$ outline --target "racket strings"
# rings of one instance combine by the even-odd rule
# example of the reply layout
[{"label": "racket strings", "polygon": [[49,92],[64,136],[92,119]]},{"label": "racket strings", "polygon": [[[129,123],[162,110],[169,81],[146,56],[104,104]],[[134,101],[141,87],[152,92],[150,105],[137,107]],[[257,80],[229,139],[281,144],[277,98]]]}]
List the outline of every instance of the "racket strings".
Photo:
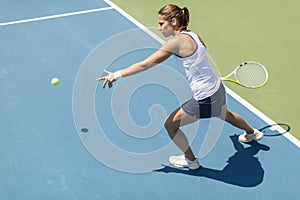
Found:
[{"label": "racket strings", "polygon": [[268,77],[266,70],[265,71],[264,67],[254,63],[247,63],[238,68],[235,74],[235,76],[236,80],[245,85],[251,87],[256,87],[264,84],[266,81]]}]

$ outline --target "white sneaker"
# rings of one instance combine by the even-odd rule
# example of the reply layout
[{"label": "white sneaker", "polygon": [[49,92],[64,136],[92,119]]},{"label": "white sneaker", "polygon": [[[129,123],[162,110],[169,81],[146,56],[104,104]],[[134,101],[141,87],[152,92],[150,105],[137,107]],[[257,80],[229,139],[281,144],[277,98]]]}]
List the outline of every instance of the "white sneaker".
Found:
[{"label": "white sneaker", "polygon": [[263,133],[256,129],[254,129],[254,133],[250,134],[248,134],[245,132],[243,132],[245,133],[239,136],[239,140],[240,142],[249,143],[253,141],[254,140],[261,140],[263,137],[264,136]]},{"label": "white sneaker", "polygon": [[192,170],[196,170],[200,168],[200,166],[199,162],[197,158],[193,161],[192,161],[185,157],[185,155],[182,155],[178,156],[170,156],[169,159],[170,164],[171,164],[176,167],[181,168],[188,168]]}]

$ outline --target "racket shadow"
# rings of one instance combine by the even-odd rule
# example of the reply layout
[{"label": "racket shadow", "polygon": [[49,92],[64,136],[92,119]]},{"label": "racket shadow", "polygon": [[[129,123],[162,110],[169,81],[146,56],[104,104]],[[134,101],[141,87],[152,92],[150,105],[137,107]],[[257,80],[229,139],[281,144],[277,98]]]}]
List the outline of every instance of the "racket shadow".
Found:
[{"label": "racket shadow", "polygon": [[161,169],[155,170],[155,172],[173,173],[177,173],[191,176],[207,178],[242,187],[254,187],[262,183],[264,175],[264,170],[259,160],[255,155],[257,155],[259,151],[269,151],[270,147],[266,145],[256,142],[249,143],[250,147],[244,147],[238,140],[238,136],[233,134],[230,138],[236,151],[227,161],[227,165],[221,170],[204,167],[202,166],[199,170],[195,170],[181,169],[169,166],[165,166]]},{"label": "racket shadow", "polygon": [[263,132],[264,134],[264,136],[270,137],[274,137],[281,136],[286,133],[288,133],[291,129],[290,125],[283,123],[278,123],[274,124],[268,125],[259,129],[259,131]]}]

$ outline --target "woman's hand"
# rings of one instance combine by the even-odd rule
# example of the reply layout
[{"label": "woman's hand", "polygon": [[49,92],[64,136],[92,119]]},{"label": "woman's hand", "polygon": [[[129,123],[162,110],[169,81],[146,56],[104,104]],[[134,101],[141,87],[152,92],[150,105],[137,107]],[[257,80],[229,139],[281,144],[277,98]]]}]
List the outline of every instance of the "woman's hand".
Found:
[{"label": "woman's hand", "polygon": [[101,80],[105,81],[103,83],[103,88],[107,87],[106,86],[107,83],[110,89],[113,85],[112,83],[117,80],[115,79],[114,74],[115,73],[105,70],[103,71],[108,75],[106,76],[95,79],[98,81],[103,81]]}]

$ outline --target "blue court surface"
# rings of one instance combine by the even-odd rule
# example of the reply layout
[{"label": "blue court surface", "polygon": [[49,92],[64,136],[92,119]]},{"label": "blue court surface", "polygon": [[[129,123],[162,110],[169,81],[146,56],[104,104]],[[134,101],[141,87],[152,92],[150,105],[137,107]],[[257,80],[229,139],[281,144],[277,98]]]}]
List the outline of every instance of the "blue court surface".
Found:
[{"label": "blue court surface", "polygon": [[[280,128],[274,127],[267,130],[263,140],[249,144],[240,144],[236,136],[242,132],[215,119],[201,121],[184,128],[192,144],[193,151],[199,156],[202,167],[199,171],[172,168],[168,164],[168,157],[180,153],[171,141],[163,127],[164,118],[182,103],[190,97],[190,93],[182,75],[182,71],[176,67],[172,58],[146,72],[119,80],[112,89],[102,89],[102,84],[94,80],[103,75],[103,69],[114,71],[146,58],[153,51],[161,46],[161,41],[115,5],[109,1],[87,0],[64,0],[42,1],[28,0],[19,2],[0,0],[0,59],[0,122],[0,200],[29,199],[155,199],[241,199],[245,200],[264,199],[300,199],[299,181],[300,157],[299,142],[288,133],[281,133]],[[242,115],[253,127],[262,128],[274,122],[254,108],[233,92],[227,89],[228,108]],[[61,81],[58,86],[51,85],[50,80],[57,76]]]}]

